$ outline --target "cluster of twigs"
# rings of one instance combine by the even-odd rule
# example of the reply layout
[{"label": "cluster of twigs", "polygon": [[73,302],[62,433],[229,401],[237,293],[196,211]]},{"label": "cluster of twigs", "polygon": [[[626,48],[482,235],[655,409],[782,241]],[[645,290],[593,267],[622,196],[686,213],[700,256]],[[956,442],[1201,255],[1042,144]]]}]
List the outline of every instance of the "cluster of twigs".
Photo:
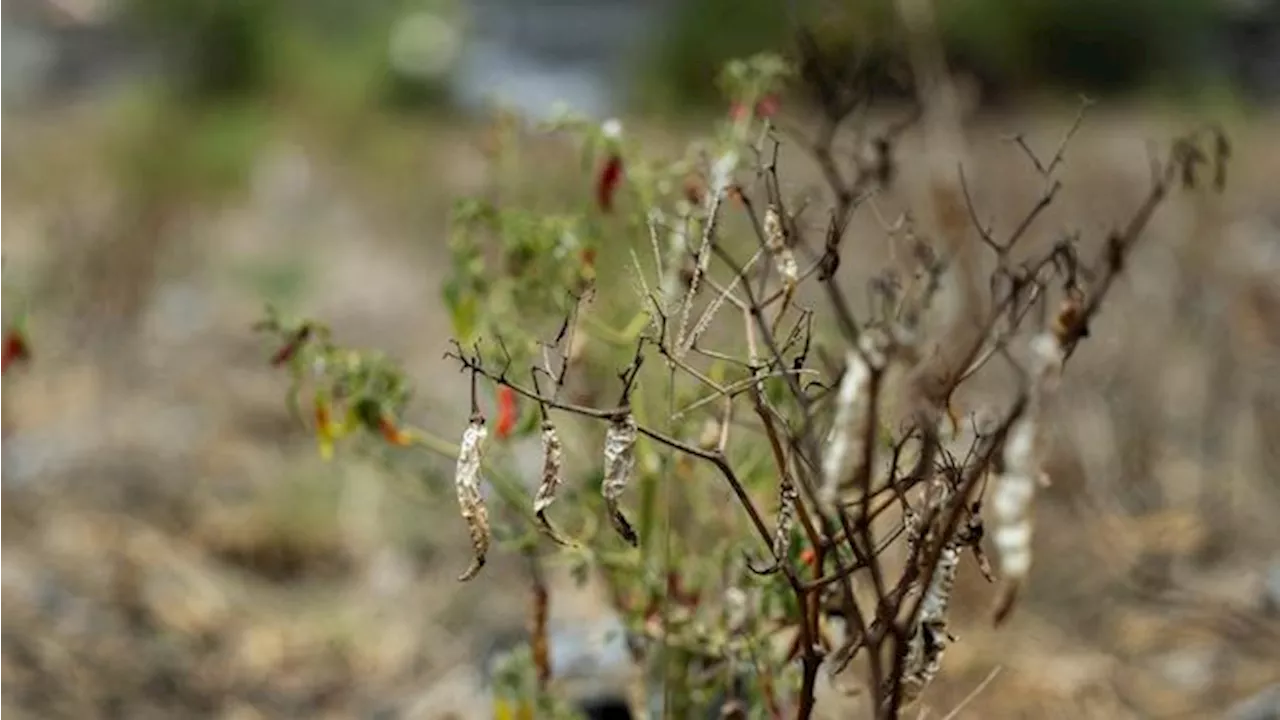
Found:
[{"label": "cluster of twigs", "polygon": [[[850,248],[845,232],[851,214],[888,178],[896,127],[871,141],[874,162],[856,162],[850,180],[834,150],[834,130],[853,109],[833,103],[817,141],[806,143],[822,169],[836,202],[821,238],[803,232],[780,189],[776,132],[758,148],[757,187],[732,184],[707,191],[697,212],[702,244],[690,247],[684,296],[674,305],[652,291],[642,299],[653,322],[637,342],[633,362],[621,375],[622,398],[614,408],[583,407],[559,399],[565,369],[535,368],[531,386],[486,366],[479,351],[452,353],[464,368],[537,403],[543,411],[547,469],[534,507],[541,519],[562,479],[558,443],[549,409],[607,422],[602,493],[613,528],[632,546],[639,542],[619,503],[634,468],[637,436],[715,467],[741,506],[770,559],[750,564],[759,575],[778,575],[795,596],[798,615],[785,620],[798,634],[792,649],[803,669],[795,704],[797,718],[810,716],[821,665],[838,674],[856,656],[865,657],[877,716],[891,718],[918,696],[938,672],[952,636],[946,625],[952,588],[966,551],[973,555],[984,576],[1004,583],[995,619],[1006,618],[1031,566],[1032,508],[1036,488],[1044,482],[1042,438],[1046,404],[1066,362],[1076,351],[1157,207],[1177,183],[1197,183],[1200,165],[1210,161],[1218,185],[1227,150],[1220,132],[1205,129],[1177,141],[1168,157],[1154,163],[1150,190],[1126,226],[1108,236],[1096,257],[1084,257],[1076,238],[1066,238],[1015,263],[1013,253],[1062,186],[1055,176],[1076,121],[1051,159],[1041,160],[1020,137],[1016,141],[1046,183],[1046,191],[1007,237],[1000,238],[980,222],[962,172],[957,175],[980,242],[995,257],[984,321],[956,365],[940,369],[925,362],[932,350],[923,321],[944,282],[957,271],[956,257],[921,239],[915,250],[919,286],[907,289],[895,278],[882,276],[872,285],[879,310],[858,318],[835,271]],[[710,444],[687,440],[635,421],[630,399],[645,353],[660,355],[667,368],[709,388],[718,402],[704,403],[720,431]],[[974,430],[968,447],[959,449],[949,399],[960,385],[993,360],[1005,363],[1018,384],[1012,400]],[[779,510],[772,524],[729,458],[739,406],[753,414],[773,453]],[[843,368],[829,384],[810,380],[815,310],[798,301],[796,286],[811,280],[822,286],[845,347]],[[746,358],[707,348],[697,334],[720,311],[735,311],[743,318]],[[904,427],[886,430],[881,412],[895,370],[904,371],[912,412]],[[755,230],[758,252],[744,262],[719,229],[730,212],[745,216]],[[748,371],[749,381],[729,386],[714,382],[690,362],[691,354],[730,360]],[[794,562],[790,547],[796,523],[814,553],[809,566]],[[981,549],[987,522],[991,523],[999,561],[994,572]],[[835,647],[824,631],[834,616],[849,628],[842,643]],[[877,520],[896,509],[902,513],[895,532],[876,533]],[[714,295],[691,326],[690,310],[701,286]],[[906,561],[893,563],[885,550],[902,537]],[[535,380],[540,372],[555,380],[557,393],[542,393]],[[472,481],[459,460],[459,488]],[[766,382],[782,386],[781,398],[767,393]],[[793,319],[790,332],[780,332],[788,312]]]},{"label": "cluster of twigs", "polygon": [[[810,56],[802,65],[822,113],[816,134],[786,131],[817,163],[830,193],[830,214],[816,226],[802,219],[815,203],[788,197],[778,171],[784,132],[769,118],[735,119],[734,137],[747,141],[708,159],[707,184],[688,194],[676,211],[669,248],[659,247],[662,208],[645,208],[654,262],[652,283],[634,251],[632,256],[644,319],[627,349],[632,359],[617,376],[618,401],[606,406],[566,400],[566,381],[577,366],[583,321],[594,293],[589,282],[565,289],[573,299],[559,330],[528,368],[517,367],[497,323],[486,327],[492,338],[457,340],[449,354],[471,378],[471,415],[456,452],[456,498],[471,535],[474,559],[459,580],[471,580],[483,569],[491,544],[485,486],[487,428],[476,390],[481,379],[537,407],[543,459],[529,514],[541,533],[561,547],[580,548],[549,516],[558,493],[569,481],[557,415],[579,416],[605,425],[596,456],[603,475],[598,491],[609,523],[628,548],[643,547],[646,521],[633,525],[623,506],[646,444],[707,465],[720,475],[760,544],[741,564],[759,583],[791,596],[786,604],[752,608],[742,587],[726,595],[719,635],[691,622],[689,638],[677,637],[671,607],[700,607],[669,569],[662,624],[641,624],[637,632],[659,649],[679,646],[709,678],[726,668],[754,667],[728,684],[723,707],[740,707],[744,681],[770,715],[811,716],[822,667],[834,678],[859,657],[866,666],[866,690],[877,717],[894,718],[930,685],[955,639],[948,624],[952,590],[968,554],[986,579],[1001,583],[994,618],[1006,619],[1031,570],[1034,494],[1045,481],[1043,435],[1054,389],[1159,205],[1178,184],[1195,185],[1208,165],[1214,186],[1221,187],[1229,149],[1221,133],[1209,127],[1177,140],[1166,157],[1153,161],[1150,189],[1126,225],[1110,234],[1094,256],[1084,253],[1078,237],[1065,237],[1042,249],[1023,247],[1031,229],[1062,188],[1057,174],[1084,110],[1046,161],[1021,137],[1012,139],[1044,182],[1042,195],[1003,238],[981,221],[961,164],[934,189],[943,223],[924,231],[907,215],[891,231],[907,238],[907,273],[885,271],[870,282],[871,303],[861,314],[851,303],[838,268],[857,251],[847,233],[853,214],[894,181],[896,139],[924,114],[917,109],[873,136],[859,123],[851,163],[836,139],[872,100]],[[319,325],[287,325],[272,315],[262,326],[284,342],[273,361],[316,383],[316,422],[324,440],[335,407],[347,408],[350,426],[362,426],[394,445],[410,445],[424,437],[396,425],[408,396],[399,376],[379,361],[334,348]],[[1008,400],[963,427],[950,402],[958,388],[993,363],[1003,363],[1015,385]],[[677,378],[705,395],[679,409],[671,402],[666,425],[642,422],[636,412],[645,359],[656,356],[667,375],[669,401]],[[950,303],[946,288],[973,284],[982,261],[993,267],[983,295],[955,316],[978,325],[956,334],[928,322]],[[768,489],[778,505],[772,520],[734,449],[745,445],[768,447]],[[534,656],[540,689],[550,681],[545,624],[548,589],[536,569]],[[771,650],[734,640],[750,628],[793,637],[777,658],[760,659]],[[839,367],[833,368],[816,333],[829,322],[838,333]],[[769,671],[798,661],[800,679],[792,689]],[[707,422],[701,437],[689,437],[680,419],[701,414]],[[621,156],[611,155],[611,194],[601,210],[612,213]],[[710,330],[724,316],[740,323],[728,342]],[[739,377],[731,383],[702,369],[707,362],[732,367]],[[895,402],[909,409],[901,426],[892,426],[886,407]],[[744,220],[755,240],[747,243],[726,228]],[[994,569],[983,549],[989,523],[997,558]],[[805,288],[817,285],[825,305],[811,308]],[[755,161],[744,171],[739,150]]]}]

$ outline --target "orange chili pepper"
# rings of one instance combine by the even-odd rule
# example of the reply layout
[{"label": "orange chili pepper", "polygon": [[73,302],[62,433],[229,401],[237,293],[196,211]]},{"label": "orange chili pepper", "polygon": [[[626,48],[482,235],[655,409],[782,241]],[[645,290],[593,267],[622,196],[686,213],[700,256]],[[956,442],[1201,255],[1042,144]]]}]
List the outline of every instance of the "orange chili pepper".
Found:
[{"label": "orange chili pepper", "polygon": [[404,447],[411,444],[412,439],[410,434],[397,426],[393,420],[385,415],[381,415],[378,420],[378,428],[379,432],[385,441],[389,444],[400,447]]}]

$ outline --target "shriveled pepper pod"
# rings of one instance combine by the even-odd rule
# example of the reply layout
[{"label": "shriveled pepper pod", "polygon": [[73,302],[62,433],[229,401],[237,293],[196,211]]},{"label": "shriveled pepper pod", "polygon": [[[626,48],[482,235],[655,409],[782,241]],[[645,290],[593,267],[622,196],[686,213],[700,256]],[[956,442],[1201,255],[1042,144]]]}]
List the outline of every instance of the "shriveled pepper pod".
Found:
[{"label": "shriveled pepper pod", "polygon": [[993,619],[996,625],[1002,624],[1012,611],[1022,584],[1026,581],[1032,560],[1033,504],[1037,487],[1044,482],[1042,428],[1044,405],[1055,385],[1065,359],[1062,336],[1050,330],[1035,336],[1030,343],[1033,361],[1031,395],[1026,409],[1010,429],[1003,446],[999,473],[996,479],[991,505],[993,520],[993,541],[998,553],[999,567],[1006,586],[997,604]]},{"label": "shriveled pepper pod", "polygon": [[455,475],[455,487],[461,514],[468,527],[474,556],[471,564],[459,577],[459,581],[465,582],[474,578],[485,564],[491,536],[487,512],[481,492],[481,466],[483,449],[488,433],[483,415],[476,414],[472,417],[462,437]]},{"label": "shriveled pepper pod", "polygon": [[638,428],[633,415],[628,411],[612,420],[606,433],[604,452],[604,477],[602,487],[602,494],[605,500],[611,523],[619,535],[632,546],[638,546],[638,536],[619,507],[619,500],[626,489],[635,466],[635,447],[638,435]]},{"label": "shriveled pepper pod", "polygon": [[[798,493],[790,478],[785,476],[780,480],[779,493],[779,506],[775,530],[771,548],[774,560],[764,568],[757,568],[748,564],[750,570],[759,575],[770,575],[776,573],[787,561],[791,551],[795,516],[797,511]],[[811,560],[802,553],[801,562],[809,565]],[[811,554],[814,552],[810,549],[803,552]]]},{"label": "shriveled pepper pod", "polygon": [[543,421],[541,431],[543,455],[543,463],[539,486],[534,499],[533,509],[541,530],[556,543],[565,546],[574,544],[562,535],[551,523],[546,514],[550,507],[555,501],[558,488],[563,480],[563,447],[554,424],[548,419]]},{"label": "shriveled pepper pod", "polygon": [[783,563],[790,553],[798,495],[796,488],[789,478],[785,477],[781,480],[779,494],[779,507],[773,543],[773,553],[779,563]]},{"label": "shriveled pepper pod", "polygon": [[788,294],[793,293],[798,282],[799,275],[798,264],[794,254],[789,245],[780,213],[776,207],[771,206],[766,209],[764,220],[764,228],[768,250],[775,264],[775,268],[783,280]]},{"label": "shriveled pepper pod", "polygon": [[869,419],[870,400],[868,391],[872,377],[872,370],[857,350],[852,349],[847,352],[847,366],[838,388],[834,420],[828,435],[825,454],[822,460],[822,475],[819,490],[819,500],[824,506],[831,507],[836,504],[841,484],[856,464],[862,461],[865,426]]}]

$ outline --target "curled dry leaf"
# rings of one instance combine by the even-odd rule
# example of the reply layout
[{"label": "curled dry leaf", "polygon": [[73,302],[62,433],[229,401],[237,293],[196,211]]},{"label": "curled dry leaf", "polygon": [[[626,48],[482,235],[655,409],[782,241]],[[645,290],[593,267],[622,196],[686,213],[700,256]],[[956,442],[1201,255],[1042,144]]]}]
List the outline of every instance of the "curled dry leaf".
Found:
[{"label": "curled dry leaf", "polygon": [[464,582],[474,578],[484,565],[490,542],[490,531],[487,512],[480,489],[483,447],[488,433],[482,417],[471,421],[463,435],[455,475],[455,485],[461,514],[469,529],[474,555],[473,562],[458,579]]},{"label": "curled dry leaf", "polygon": [[533,507],[536,518],[545,534],[558,544],[566,546],[573,545],[551,524],[546,512],[555,500],[556,493],[563,479],[563,446],[554,425],[548,420],[543,422],[541,431],[543,454],[543,463],[540,484],[536,493]]},{"label": "curled dry leaf", "polygon": [[604,453],[604,477],[602,487],[602,492],[612,525],[622,538],[633,546],[638,546],[638,538],[634,530],[618,506],[618,501],[626,488],[635,466],[635,447],[638,431],[634,417],[629,411],[625,414],[612,420],[606,434]]}]

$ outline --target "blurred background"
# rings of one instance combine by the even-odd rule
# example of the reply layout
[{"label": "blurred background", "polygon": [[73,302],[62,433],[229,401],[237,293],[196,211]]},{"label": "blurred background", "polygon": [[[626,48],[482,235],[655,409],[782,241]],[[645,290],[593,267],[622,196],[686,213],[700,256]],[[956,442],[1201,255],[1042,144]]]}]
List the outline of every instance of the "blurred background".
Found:
[{"label": "blurred background", "polygon": [[[564,105],[599,119],[615,116],[656,148],[677,148],[728,108],[714,80],[725,60],[763,50],[789,51],[786,2],[762,0],[3,0],[3,319],[24,328],[32,357],[6,369],[3,381],[3,709],[16,718],[484,718],[477,668],[488,644],[524,622],[528,600],[519,560],[496,553],[482,578],[462,586],[453,580],[470,553],[444,474],[434,489],[376,460],[319,461],[311,435],[287,415],[284,380],[266,365],[269,351],[249,329],[266,302],[329,322],[345,344],[381,348],[402,362],[419,387],[411,419],[453,437],[469,412],[454,364],[441,359],[452,330],[442,304],[449,212],[455,200],[492,188],[495,108],[536,120]],[[975,583],[930,707],[943,716],[997,666],[1001,675],[959,717],[1225,717],[1279,717],[1280,595],[1280,11],[1277,0],[956,0],[939,4],[939,32],[963,92],[971,182],[1000,227],[1011,227],[1042,191],[1010,133],[1049,150],[1072,121],[1081,92],[1099,100],[1068,151],[1062,195],[1037,227],[1046,241],[1072,227],[1097,238],[1130,214],[1147,191],[1150,146],[1205,121],[1225,126],[1235,150],[1226,194],[1181,196],[1162,211],[1068,378],[1073,390],[1057,422],[1052,488],[1041,504],[1033,585],[1015,622],[996,632],[983,621],[989,591]],[[888,1],[848,2],[823,36],[866,53],[889,101],[908,99],[895,81],[906,61]],[[518,180],[567,208],[590,203],[591,182],[565,152],[523,164]],[[882,202],[892,211],[924,195],[918,141],[910,131],[898,152],[904,175]],[[551,605],[560,625],[610,616],[599,594],[566,586]],[[859,212],[854,237],[883,235],[873,216]],[[818,183],[818,169],[795,159],[792,182]],[[783,114],[803,123],[809,110],[784,98]],[[872,270],[846,261],[851,284]]]}]

